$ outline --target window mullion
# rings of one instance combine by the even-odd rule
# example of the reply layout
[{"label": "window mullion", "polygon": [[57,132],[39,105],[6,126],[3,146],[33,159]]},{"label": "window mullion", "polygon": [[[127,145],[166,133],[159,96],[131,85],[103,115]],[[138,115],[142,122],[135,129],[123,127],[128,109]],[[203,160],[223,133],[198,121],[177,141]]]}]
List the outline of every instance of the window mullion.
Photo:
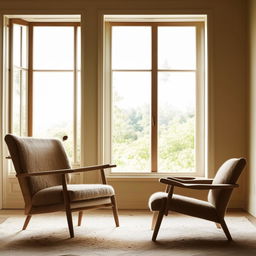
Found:
[{"label": "window mullion", "polygon": [[151,95],[152,100],[151,105],[151,111],[152,115],[151,120],[151,171],[153,172],[157,172],[157,146],[158,142],[157,141],[158,137],[157,134],[158,130],[157,126],[158,120],[157,113],[158,115],[157,103],[158,98],[157,87],[157,79],[158,81],[157,72],[158,65],[157,62],[157,47],[158,49],[157,42],[157,25],[152,25],[152,68]]},{"label": "window mullion", "polygon": [[28,136],[32,136],[33,134],[33,27],[30,23],[29,25],[29,37],[28,46],[29,44],[28,51]]}]

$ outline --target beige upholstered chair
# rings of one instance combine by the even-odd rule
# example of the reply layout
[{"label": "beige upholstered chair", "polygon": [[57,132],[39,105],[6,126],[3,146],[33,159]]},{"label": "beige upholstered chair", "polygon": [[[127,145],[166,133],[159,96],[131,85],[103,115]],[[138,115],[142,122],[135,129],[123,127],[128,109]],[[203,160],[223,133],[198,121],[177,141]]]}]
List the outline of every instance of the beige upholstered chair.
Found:
[{"label": "beige upholstered chair", "polygon": [[[186,177],[172,178],[163,178],[159,181],[167,185],[166,192],[157,192],[151,195],[149,202],[149,207],[153,212],[152,229],[154,229],[152,240],[155,241],[164,215],[168,216],[168,211],[173,211],[192,216],[215,222],[217,226],[222,228],[228,240],[232,240],[232,239],[224,219],[225,214],[227,207],[233,188],[239,187],[236,183],[240,175],[246,164],[246,160],[242,158],[235,158],[226,161],[219,169],[214,179],[198,179]],[[208,197],[208,201],[200,200],[184,196],[173,194],[173,191],[175,186],[187,189],[205,190],[209,190]]]},{"label": "beige upholstered chair", "polygon": [[[25,230],[33,214],[46,213],[58,211],[65,211],[67,218],[70,235],[70,237],[74,237],[74,232],[72,218],[72,211],[79,211],[78,221],[78,225],[81,225],[83,210],[102,207],[111,207],[113,211],[116,226],[118,227],[119,223],[114,190],[112,186],[106,184],[104,169],[115,167],[115,165],[101,165],[72,169],[62,144],[59,140],[53,139],[40,139],[28,137],[24,138],[8,134],[5,138],[17,175],[25,203],[25,213],[27,216],[23,228]],[[67,184],[69,181],[69,174],[79,172],[95,171],[94,170],[100,171],[103,184]]]}]

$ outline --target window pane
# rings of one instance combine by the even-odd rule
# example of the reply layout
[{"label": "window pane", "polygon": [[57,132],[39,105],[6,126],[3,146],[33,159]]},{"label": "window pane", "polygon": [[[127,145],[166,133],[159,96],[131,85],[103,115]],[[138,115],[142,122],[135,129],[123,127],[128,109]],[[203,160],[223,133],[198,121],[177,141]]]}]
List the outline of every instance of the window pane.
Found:
[{"label": "window pane", "polygon": [[28,121],[27,110],[27,92],[28,94],[27,87],[27,81],[28,71],[24,71],[23,69],[22,74],[21,92],[21,136],[27,136],[27,125]]},{"label": "window pane", "polygon": [[191,172],[195,171],[195,102],[195,72],[159,72],[158,75],[158,152],[158,171],[164,171]]},{"label": "window pane", "polygon": [[76,140],[77,144],[76,150],[77,154],[77,159],[76,159],[79,164],[81,160],[81,72],[77,72],[77,142]]},{"label": "window pane", "polygon": [[79,27],[81,26],[77,27],[77,69],[80,70],[81,68],[81,27]]},{"label": "window pane", "polygon": [[13,24],[13,64],[12,71],[13,69],[12,86],[12,132],[17,135],[26,136],[27,134],[27,71],[19,69],[22,67],[27,69],[27,46],[28,42],[27,33],[27,28],[28,27],[16,24]]},{"label": "window pane", "polygon": [[28,68],[28,27],[26,26],[22,26],[22,67],[24,68]]},{"label": "window pane", "polygon": [[189,27],[177,26],[172,26],[168,27],[158,27],[158,69],[196,69],[196,27],[188,26]]},{"label": "window pane", "polygon": [[34,69],[73,69],[74,65],[74,53],[73,49],[74,45],[74,27],[50,27],[34,27],[34,48],[33,46],[34,56],[33,61]]},{"label": "window pane", "polygon": [[21,109],[20,110],[21,96],[20,98],[21,92],[20,88],[21,80],[21,71],[18,69],[14,69],[13,74],[13,81],[12,94],[13,92],[12,99],[12,133],[14,133],[16,135],[21,135],[20,125]]},{"label": "window pane", "polygon": [[13,24],[13,65],[20,67],[21,65],[21,26],[16,24]]},{"label": "window pane", "polygon": [[62,140],[63,135],[68,135],[68,140],[63,143],[65,147],[69,156],[69,157],[73,157],[73,85],[73,72],[34,72],[34,76],[33,105],[33,130],[34,136],[41,137],[56,137]]},{"label": "window pane", "polygon": [[150,127],[150,119],[151,113],[150,109],[151,91],[151,72],[113,72],[112,91],[112,100],[113,98],[112,107],[112,163],[117,164],[117,168],[114,168],[113,172],[120,171],[127,171],[125,172],[139,171],[150,172],[150,138],[151,134]]},{"label": "window pane", "polygon": [[113,26],[112,29],[112,69],[143,69],[151,69],[151,27],[147,26]]}]

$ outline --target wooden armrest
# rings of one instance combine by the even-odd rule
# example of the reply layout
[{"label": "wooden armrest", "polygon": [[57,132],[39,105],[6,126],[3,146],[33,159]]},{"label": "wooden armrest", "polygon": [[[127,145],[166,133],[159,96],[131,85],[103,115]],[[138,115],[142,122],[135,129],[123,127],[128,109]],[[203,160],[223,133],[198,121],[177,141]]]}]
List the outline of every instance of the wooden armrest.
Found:
[{"label": "wooden armrest", "polygon": [[195,184],[212,184],[213,179],[204,179],[193,177],[167,177],[167,179],[173,180],[184,183]]},{"label": "wooden armrest", "polygon": [[163,178],[162,177],[159,181],[162,183],[167,184],[165,185],[170,185],[180,187],[185,187],[185,183],[183,183],[175,179]]},{"label": "wooden armrest", "polygon": [[239,187],[239,185],[237,184],[185,184],[187,188],[201,190],[218,189],[231,189]]},{"label": "wooden armrest", "polygon": [[173,176],[175,177],[171,176],[173,177],[166,177],[172,179],[188,180],[195,180],[196,178],[197,177],[185,176]]},{"label": "wooden armrest", "polygon": [[204,184],[200,183],[196,184],[190,183],[184,183],[176,180],[170,179],[161,178],[160,181],[162,183],[169,185],[185,188],[201,190],[218,189],[232,189],[238,187],[240,186],[237,184]]},{"label": "wooden armrest", "polygon": [[84,167],[69,169],[52,170],[48,171],[35,172],[29,173],[23,173],[15,175],[18,177],[28,177],[35,176],[50,175],[74,173],[81,172],[85,172],[90,171],[99,170],[116,167],[116,165],[106,164],[104,165],[99,165]]}]

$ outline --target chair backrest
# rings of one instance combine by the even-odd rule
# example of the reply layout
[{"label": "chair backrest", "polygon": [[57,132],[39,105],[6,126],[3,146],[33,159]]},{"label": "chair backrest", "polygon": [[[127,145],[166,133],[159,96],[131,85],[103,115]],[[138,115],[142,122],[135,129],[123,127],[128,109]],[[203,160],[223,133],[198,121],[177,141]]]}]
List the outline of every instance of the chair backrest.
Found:
[{"label": "chair backrest", "polygon": [[[69,161],[62,144],[60,140],[54,139],[43,139],[27,137],[20,137],[9,134],[5,136],[5,139],[17,174],[22,173],[28,173],[40,171],[56,170],[61,169],[67,169],[71,168]],[[43,176],[39,176],[31,177],[27,178],[25,186],[29,186],[29,192],[30,196],[34,195],[38,191],[45,188],[62,184],[60,175],[45,175]],[[27,188],[24,188],[24,184],[21,184],[21,190],[27,190],[26,195],[28,192]]]},{"label": "chair backrest", "polygon": [[[246,160],[243,158],[234,158],[228,160],[222,164],[222,165],[217,172],[212,184],[235,184],[237,181],[240,175],[246,164]],[[208,201],[215,206],[218,214],[220,218],[224,217],[227,207],[228,203],[230,199],[231,195],[233,189],[216,189],[214,190],[210,190],[208,196]]]}]

